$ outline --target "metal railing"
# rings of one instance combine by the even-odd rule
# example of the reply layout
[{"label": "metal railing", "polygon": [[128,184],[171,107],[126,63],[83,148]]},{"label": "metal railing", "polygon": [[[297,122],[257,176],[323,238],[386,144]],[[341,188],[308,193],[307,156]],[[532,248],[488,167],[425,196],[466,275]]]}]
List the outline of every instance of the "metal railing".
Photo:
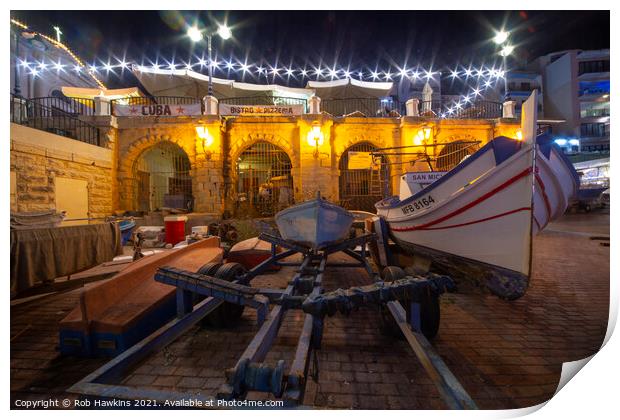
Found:
[{"label": "metal railing", "polygon": [[424,101],[420,102],[418,111],[420,116],[451,119],[490,119],[502,117],[503,108],[503,104],[499,102],[486,101],[480,100],[458,107],[453,103],[446,103],[439,101]]},{"label": "metal railing", "polygon": [[10,117],[12,122],[32,128],[45,131],[62,136],[94,145],[101,146],[100,135],[99,129],[95,126],[81,120],[74,114],[65,112],[60,109],[46,106],[41,104],[41,101],[32,100],[16,96],[11,93]]},{"label": "metal railing", "polygon": [[70,114],[75,116],[82,115],[95,115],[95,104],[93,99],[64,97],[38,97],[36,98],[29,98],[30,101],[43,107],[58,111],[63,114]]},{"label": "metal railing", "polygon": [[268,105],[279,106],[302,105],[305,113],[308,109],[307,100],[302,98],[285,97],[277,96],[254,96],[252,97],[245,97],[225,98],[219,99],[219,103],[233,105]]},{"label": "metal railing", "polygon": [[137,106],[160,105],[182,105],[201,104],[201,112],[204,112],[204,104],[202,100],[194,97],[174,96],[153,96],[149,97],[133,97],[110,100],[112,114],[116,115],[114,111],[116,105],[133,105]]},{"label": "metal railing", "polygon": [[356,112],[360,112],[367,117],[399,117],[404,114],[401,105],[397,100],[391,99],[367,98],[341,98],[336,99],[325,99],[321,101],[321,110],[335,116],[343,116],[352,114]]}]

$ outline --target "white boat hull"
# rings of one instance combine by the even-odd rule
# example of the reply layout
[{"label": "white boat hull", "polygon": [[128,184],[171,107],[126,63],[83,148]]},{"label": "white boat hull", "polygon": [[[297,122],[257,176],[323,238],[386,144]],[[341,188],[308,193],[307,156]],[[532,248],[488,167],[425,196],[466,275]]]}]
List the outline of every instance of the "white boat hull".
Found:
[{"label": "white boat hull", "polygon": [[314,249],[318,249],[330,244],[348,238],[354,217],[348,211],[325,200],[318,198],[283,210],[275,216],[277,226],[283,239]]},{"label": "white boat hull", "polygon": [[[516,298],[524,293],[528,285],[531,251],[532,195],[532,146],[517,143],[513,140],[502,138],[482,149],[439,181],[407,199],[390,203],[386,201],[377,204],[378,214],[386,219],[393,240],[407,252],[420,254],[431,258],[435,266],[442,266],[452,274],[456,269],[470,273],[474,270],[486,287],[504,298]],[[498,163],[498,159],[509,154],[508,158]]]},{"label": "white boat hull", "polygon": [[548,223],[563,215],[578,190],[578,177],[572,165],[550,139],[541,136],[537,140],[535,164],[533,160],[532,145],[505,138],[496,139],[478,151],[439,180],[410,197],[402,200],[394,198],[377,203],[378,214],[386,220],[392,238],[406,253],[422,255],[431,259],[435,268],[449,273],[457,280],[462,279],[473,280],[476,285],[485,287],[497,295],[507,299],[516,299],[524,294],[529,283],[532,235],[538,234]]},{"label": "white boat hull", "polygon": [[579,187],[579,178],[574,168],[558,147],[554,146],[550,138],[539,138],[536,161],[536,168],[533,223],[532,228],[535,235],[546,227],[548,223],[562,216],[569,206],[571,201],[577,194]]}]

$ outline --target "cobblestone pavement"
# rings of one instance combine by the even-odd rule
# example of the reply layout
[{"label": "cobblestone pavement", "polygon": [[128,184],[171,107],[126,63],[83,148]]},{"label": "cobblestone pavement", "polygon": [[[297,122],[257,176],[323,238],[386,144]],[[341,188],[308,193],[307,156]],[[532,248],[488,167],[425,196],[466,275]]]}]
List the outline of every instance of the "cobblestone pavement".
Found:
[{"label": "cobblestone pavement", "polygon": [[[442,320],[440,330],[433,344],[448,366],[482,409],[518,408],[537,404],[549,399],[557,388],[563,362],[587,357],[599,349],[606,331],[609,301],[609,248],[601,245],[604,241],[590,237],[609,233],[609,212],[586,215],[569,215],[537,237],[534,243],[533,277],[527,294],[515,302],[506,302],[492,296],[456,294],[446,294],[441,298]],[[434,386],[405,342],[381,335],[377,309],[360,309],[347,317],[338,315],[326,320],[322,349],[318,352],[319,368],[318,382],[308,381],[304,405],[335,408],[399,409],[440,409],[445,407]],[[11,308],[11,398],[41,398],[65,396],[65,389],[104,363],[104,359],[61,358],[57,351],[57,324],[77,303],[79,289]],[[232,368],[256,331],[254,312],[247,309],[240,325],[233,330],[193,329],[162,351],[152,355],[125,378],[124,384],[146,388],[214,393],[224,381],[224,368]],[[268,363],[281,359],[292,361],[303,318],[299,311],[289,311],[285,317],[277,340],[267,358]],[[333,269],[325,277],[326,290],[368,283],[368,279],[362,270]],[[282,287],[291,275],[291,269],[283,269],[276,275],[258,278],[254,284],[261,286]],[[252,394],[249,398],[268,398],[268,395]]]}]

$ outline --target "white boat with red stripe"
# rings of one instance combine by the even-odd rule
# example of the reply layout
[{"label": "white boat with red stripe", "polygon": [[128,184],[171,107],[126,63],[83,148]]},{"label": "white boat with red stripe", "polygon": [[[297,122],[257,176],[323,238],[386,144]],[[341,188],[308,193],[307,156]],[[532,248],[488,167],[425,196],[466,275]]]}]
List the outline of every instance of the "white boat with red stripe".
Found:
[{"label": "white boat with red stripe", "polygon": [[532,247],[532,235],[541,230],[551,220],[564,213],[571,197],[577,191],[578,179],[572,165],[551,141],[543,138],[535,140],[536,126],[535,92],[522,107],[522,124],[523,140],[500,137],[492,140],[433,183],[408,197],[391,197],[376,204],[378,215],[385,219],[392,239],[407,253],[430,258],[434,270],[447,272],[457,281],[466,279],[485,287],[502,298],[515,299],[523,295],[529,283]]}]

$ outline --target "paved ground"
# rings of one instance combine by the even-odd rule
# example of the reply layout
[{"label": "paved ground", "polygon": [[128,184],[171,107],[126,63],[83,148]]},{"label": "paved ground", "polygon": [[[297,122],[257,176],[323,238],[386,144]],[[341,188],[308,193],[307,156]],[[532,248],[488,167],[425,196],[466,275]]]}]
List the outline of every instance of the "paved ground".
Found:
[{"label": "paved ground", "polygon": [[[571,214],[551,226],[534,241],[534,273],[530,288],[524,297],[514,302],[504,302],[492,296],[454,294],[444,295],[441,300],[442,320],[440,331],[433,344],[446,363],[480,407],[485,409],[525,407],[543,402],[552,396],[558,383],[563,362],[587,357],[599,349],[606,332],[609,300],[609,248],[600,244],[607,241],[590,238],[609,235],[609,211],[587,215]],[[304,403],[311,406],[336,408],[407,409],[440,409],[445,407],[433,385],[405,342],[383,336],[379,332],[379,317],[376,310],[362,309],[348,317],[338,316],[327,319],[322,349],[319,353],[319,382],[309,381]],[[11,308],[11,398],[40,398],[64,396],[66,388],[105,362],[101,359],[61,358],[57,351],[57,322],[76,305],[79,289]],[[215,392],[224,380],[223,369],[233,366],[256,331],[253,311],[247,310],[240,326],[232,331],[200,329],[196,327],[163,351],[153,355],[126,377],[125,384],[149,388]],[[302,315],[292,310],[286,316],[278,339],[266,361],[271,362],[281,359],[291,362],[302,320]],[[364,272],[333,270],[325,278],[326,290],[368,283]],[[282,287],[290,274],[283,270],[280,275],[257,279],[256,285]],[[255,399],[269,396],[250,395]]]}]

